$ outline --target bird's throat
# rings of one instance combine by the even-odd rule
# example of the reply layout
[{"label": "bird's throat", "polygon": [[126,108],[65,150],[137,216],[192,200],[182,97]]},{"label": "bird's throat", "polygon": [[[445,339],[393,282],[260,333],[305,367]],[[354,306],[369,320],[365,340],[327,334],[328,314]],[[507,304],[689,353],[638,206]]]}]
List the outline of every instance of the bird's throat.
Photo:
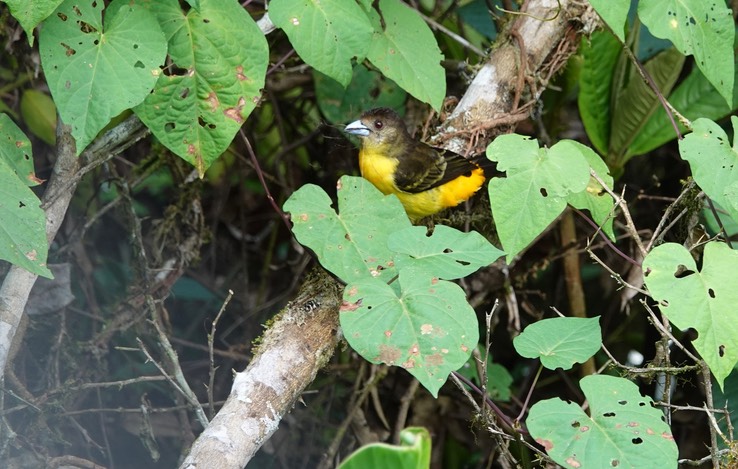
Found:
[{"label": "bird's throat", "polygon": [[364,178],[368,180],[384,194],[389,194],[397,192],[393,176],[396,168],[399,162],[396,158],[386,157],[382,149],[374,148],[363,148],[359,154],[359,164],[361,173]]}]

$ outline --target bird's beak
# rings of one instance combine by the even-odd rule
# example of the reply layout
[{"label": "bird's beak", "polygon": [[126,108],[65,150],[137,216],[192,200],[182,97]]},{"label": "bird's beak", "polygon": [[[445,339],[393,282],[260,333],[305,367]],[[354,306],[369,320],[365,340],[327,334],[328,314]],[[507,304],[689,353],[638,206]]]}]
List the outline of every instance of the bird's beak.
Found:
[{"label": "bird's beak", "polygon": [[359,120],[357,120],[347,125],[344,130],[350,134],[356,135],[360,137],[367,137],[370,133],[370,129],[366,126]]}]

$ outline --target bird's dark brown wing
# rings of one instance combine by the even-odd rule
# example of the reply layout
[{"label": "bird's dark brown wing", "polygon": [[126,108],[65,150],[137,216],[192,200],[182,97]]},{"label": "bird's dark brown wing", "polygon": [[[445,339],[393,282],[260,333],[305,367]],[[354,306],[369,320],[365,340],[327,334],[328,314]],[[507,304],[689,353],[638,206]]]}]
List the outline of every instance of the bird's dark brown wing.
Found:
[{"label": "bird's dark brown wing", "polygon": [[442,185],[462,175],[468,175],[479,166],[471,161],[455,153],[445,150],[434,148],[419,142],[399,160],[394,179],[395,184],[400,190],[411,193],[419,193]]}]

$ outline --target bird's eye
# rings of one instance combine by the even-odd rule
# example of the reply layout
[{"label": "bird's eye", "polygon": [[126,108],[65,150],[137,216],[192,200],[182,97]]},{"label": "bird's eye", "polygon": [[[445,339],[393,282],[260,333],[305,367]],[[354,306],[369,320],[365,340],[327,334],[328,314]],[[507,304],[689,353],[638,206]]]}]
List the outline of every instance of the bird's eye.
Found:
[{"label": "bird's eye", "polygon": [[383,122],[380,120],[376,120],[374,123],[374,125],[375,129],[379,130],[383,128]]}]

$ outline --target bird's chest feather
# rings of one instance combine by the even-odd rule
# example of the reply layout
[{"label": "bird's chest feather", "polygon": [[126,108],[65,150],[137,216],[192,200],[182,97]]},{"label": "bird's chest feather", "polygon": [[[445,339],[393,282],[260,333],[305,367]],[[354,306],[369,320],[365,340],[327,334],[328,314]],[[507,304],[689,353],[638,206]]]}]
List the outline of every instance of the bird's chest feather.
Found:
[{"label": "bird's chest feather", "polygon": [[384,194],[389,194],[397,191],[394,181],[394,174],[398,163],[397,159],[385,156],[380,152],[364,149],[360,152],[359,159],[359,164],[361,173],[364,178],[368,180]]}]

